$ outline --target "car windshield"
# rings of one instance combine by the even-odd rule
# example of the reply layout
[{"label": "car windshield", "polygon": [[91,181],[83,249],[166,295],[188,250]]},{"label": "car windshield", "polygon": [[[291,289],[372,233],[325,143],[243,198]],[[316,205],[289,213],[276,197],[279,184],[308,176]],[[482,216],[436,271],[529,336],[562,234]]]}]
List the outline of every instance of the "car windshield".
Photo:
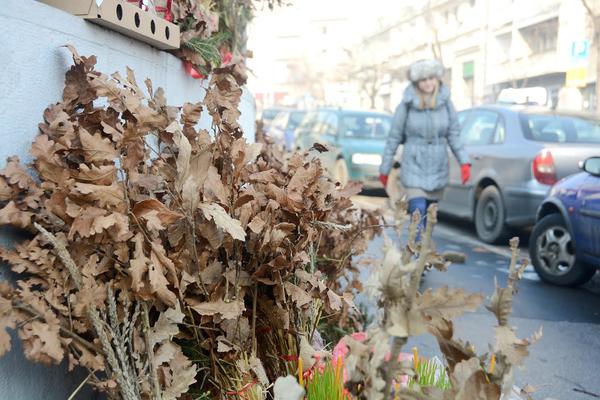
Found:
[{"label": "car windshield", "polygon": [[520,115],[521,124],[525,137],[530,140],[553,143],[600,143],[600,121],[592,119],[577,116],[559,115],[533,114],[524,114]]},{"label": "car windshield", "polygon": [[271,126],[277,128],[281,129],[285,129],[288,119],[288,115],[290,115],[286,112],[280,112],[272,119]]},{"label": "car windshield", "polygon": [[290,114],[290,115],[288,123],[288,128],[291,129],[296,129],[301,124],[303,120],[306,115],[306,112],[302,111],[295,111]]},{"label": "car windshield", "polygon": [[270,121],[274,119],[276,115],[280,112],[280,110],[272,109],[267,109],[263,111],[262,115],[262,119],[266,121]]},{"label": "car windshield", "polygon": [[342,130],[343,134],[348,137],[360,137],[383,138],[387,137],[389,131],[391,126],[391,117],[369,114],[346,114],[341,117]]}]

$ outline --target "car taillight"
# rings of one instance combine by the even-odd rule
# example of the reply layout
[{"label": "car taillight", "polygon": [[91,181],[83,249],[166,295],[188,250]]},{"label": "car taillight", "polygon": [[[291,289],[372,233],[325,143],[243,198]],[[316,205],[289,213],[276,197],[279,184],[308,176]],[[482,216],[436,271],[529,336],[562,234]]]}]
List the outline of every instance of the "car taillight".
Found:
[{"label": "car taillight", "polygon": [[556,170],[551,152],[545,149],[538,153],[534,159],[532,167],[533,167],[533,173],[535,178],[538,182],[543,184],[552,185],[557,182]]}]

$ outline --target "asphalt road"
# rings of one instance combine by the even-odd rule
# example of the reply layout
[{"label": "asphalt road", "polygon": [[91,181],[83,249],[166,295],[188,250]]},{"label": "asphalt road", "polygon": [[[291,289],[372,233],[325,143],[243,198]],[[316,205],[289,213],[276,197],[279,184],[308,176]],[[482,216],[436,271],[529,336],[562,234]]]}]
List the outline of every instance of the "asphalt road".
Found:
[{"label": "asphalt road", "polygon": [[[531,353],[523,370],[517,373],[516,384],[523,386],[528,383],[538,389],[534,395],[534,399],[589,400],[600,398],[600,279],[599,275],[583,288],[563,288],[549,285],[540,281],[536,273],[529,266],[519,286],[519,292],[516,297],[510,322],[517,330],[517,336],[525,338],[534,333],[539,327],[543,327],[543,338],[531,348]],[[460,221],[442,219],[434,231],[434,240],[439,251],[461,251],[467,255],[466,263],[452,265],[448,272],[431,271],[424,277],[423,288],[445,286],[462,287],[470,291],[486,294],[488,302],[493,291],[495,278],[502,286],[506,282],[511,251],[505,246],[490,246],[478,241],[471,226]],[[456,324],[456,336],[473,343],[480,353],[488,351],[488,343],[492,343],[495,320],[492,314],[483,308],[459,319]],[[424,356],[440,355],[435,341],[429,335],[411,339],[405,352],[416,345]],[[385,198],[356,196],[355,203],[364,207],[385,206]],[[371,242],[366,257],[376,259],[382,256],[383,238],[377,238]],[[361,298],[357,302],[364,302],[371,311],[375,310],[374,302]],[[372,267],[364,267],[360,276],[367,279]],[[522,257],[529,257],[524,245],[521,252]],[[527,234],[523,233],[520,241],[526,245]]]}]

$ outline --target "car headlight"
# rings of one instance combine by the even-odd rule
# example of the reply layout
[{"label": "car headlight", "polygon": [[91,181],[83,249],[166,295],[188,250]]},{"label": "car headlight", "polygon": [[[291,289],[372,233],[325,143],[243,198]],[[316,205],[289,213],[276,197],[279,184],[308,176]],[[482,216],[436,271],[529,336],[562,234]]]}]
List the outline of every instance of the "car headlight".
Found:
[{"label": "car headlight", "polygon": [[382,159],[381,155],[377,154],[368,154],[356,153],[352,155],[352,163],[355,164],[371,165],[378,166],[382,163]]}]

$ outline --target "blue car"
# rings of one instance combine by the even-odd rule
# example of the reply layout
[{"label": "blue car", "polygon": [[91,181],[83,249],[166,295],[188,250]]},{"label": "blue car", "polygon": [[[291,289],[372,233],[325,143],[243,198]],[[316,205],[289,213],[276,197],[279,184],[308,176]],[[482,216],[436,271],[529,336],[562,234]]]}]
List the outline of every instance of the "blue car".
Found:
[{"label": "blue car", "polygon": [[376,188],[381,187],[378,177],[383,152],[392,121],[392,116],[386,113],[373,111],[353,110],[337,108],[323,108],[308,113],[296,131],[295,144],[296,150],[307,151],[313,148],[315,143],[324,144],[329,151],[323,152],[314,152],[319,158],[328,174],[336,181],[344,185],[351,181],[362,181],[364,186],[368,188]]},{"label": "blue car", "polygon": [[600,266],[600,157],[591,157],[581,164],[583,171],[559,181],[552,189],[539,208],[536,224],[530,238],[530,255],[535,270],[544,281],[561,286],[578,286],[590,280]]}]

